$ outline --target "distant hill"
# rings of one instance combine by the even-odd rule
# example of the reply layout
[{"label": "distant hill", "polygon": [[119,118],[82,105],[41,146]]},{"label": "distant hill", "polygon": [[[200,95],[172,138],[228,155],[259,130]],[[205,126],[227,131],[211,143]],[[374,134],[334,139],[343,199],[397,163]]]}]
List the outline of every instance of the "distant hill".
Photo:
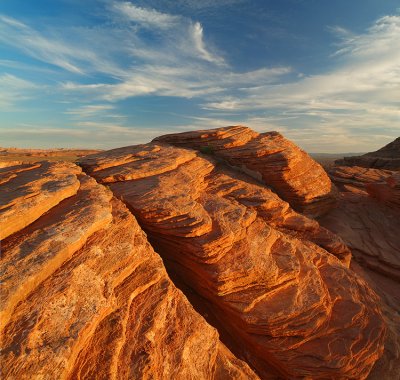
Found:
[{"label": "distant hill", "polygon": [[400,136],[393,141],[380,149],[374,152],[367,153],[362,155],[347,157],[335,161],[335,165],[348,166],[359,166],[361,167],[372,168],[394,170],[400,170]]},{"label": "distant hill", "polygon": [[8,148],[0,147],[0,163],[15,161],[18,162],[34,162],[46,160],[49,161],[67,161],[74,162],[79,158],[87,155],[97,153],[101,151],[99,150],[73,149],[62,148],[56,149],[23,149],[12,147]]}]

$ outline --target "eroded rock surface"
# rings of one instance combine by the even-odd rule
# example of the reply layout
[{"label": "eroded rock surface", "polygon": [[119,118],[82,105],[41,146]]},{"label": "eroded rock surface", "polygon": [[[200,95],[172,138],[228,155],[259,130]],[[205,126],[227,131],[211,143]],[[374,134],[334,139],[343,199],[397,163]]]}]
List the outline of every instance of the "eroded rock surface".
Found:
[{"label": "eroded rock surface", "polygon": [[345,157],[342,159],[336,161],[336,165],[341,166],[357,166],[361,167],[382,169],[395,170],[400,170],[400,137],[399,137],[393,141],[377,151],[368,153],[360,156]]},{"label": "eroded rock surface", "polygon": [[234,126],[230,127],[181,133],[158,137],[154,141],[159,143],[163,142],[177,146],[193,148],[222,159],[231,165],[237,167],[271,187],[280,197],[290,203],[293,208],[310,216],[322,215],[332,208],[335,202],[334,192],[331,182],[322,167],[307,154],[277,132],[269,132],[260,134],[244,126]]},{"label": "eroded rock surface", "polygon": [[381,296],[381,305],[389,329],[386,337],[384,354],[375,365],[368,379],[375,380],[390,380],[399,378],[400,370],[400,224],[400,201],[399,172],[353,166],[355,167],[335,167],[330,172],[332,179],[340,190],[338,206],[327,215],[320,219],[320,223],[341,236],[351,249],[354,258],[352,268],[367,280],[370,285]]},{"label": "eroded rock surface", "polygon": [[353,255],[357,260],[375,271],[391,277],[400,282],[400,214],[399,199],[400,195],[399,178],[399,173],[374,169],[367,169],[360,167],[336,167],[331,171],[333,179],[341,190],[337,207],[327,215],[319,219],[321,224],[340,236],[351,249]]},{"label": "eroded rock surface", "polygon": [[25,227],[63,200],[73,195],[78,191],[79,183],[77,176],[82,170],[75,165],[68,163],[55,163],[43,162],[36,164],[30,164],[7,167],[0,169],[0,240]]},{"label": "eroded rock surface", "polygon": [[[232,169],[210,157],[193,151],[155,143],[105,152],[82,160],[82,166],[101,182],[106,182],[114,194],[126,203],[147,233],[151,242],[173,271],[200,295],[210,301],[215,315],[243,349],[248,360],[264,378],[272,370],[283,378],[298,379],[365,379],[376,361],[382,354],[385,328],[379,308],[379,299],[366,283],[345,266],[339,259],[348,264],[349,251],[340,238],[320,227],[317,222],[299,214],[266,187],[240,171]],[[242,146],[258,138],[282,139],[276,134],[259,137],[242,128],[236,129],[221,130],[222,138],[215,138],[216,131],[211,131],[210,141],[218,152],[231,151],[229,144]],[[188,158],[176,165],[165,163],[174,149],[176,156]],[[156,170],[148,174],[146,169],[149,156]],[[222,137],[236,131],[238,136]],[[201,138],[202,132],[192,138]]]},{"label": "eroded rock surface", "polygon": [[[258,379],[247,364],[236,358],[220,341],[217,331],[206,323],[169,279],[161,259],[153,250],[135,219],[122,203],[113,197],[110,191],[72,165],[67,166],[42,164],[34,167],[24,166],[10,168],[16,177],[8,171],[6,185],[15,180],[22,186],[13,193],[18,201],[12,199],[12,191],[6,192],[1,201],[22,213],[31,207],[36,220],[28,226],[2,240],[1,271],[1,375],[2,379],[224,379]],[[47,210],[38,208],[36,202],[30,202],[25,194],[37,194],[30,189],[55,187],[59,193],[76,182],[78,186],[74,193]],[[22,203],[24,207],[18,209],[18,203]]]}]

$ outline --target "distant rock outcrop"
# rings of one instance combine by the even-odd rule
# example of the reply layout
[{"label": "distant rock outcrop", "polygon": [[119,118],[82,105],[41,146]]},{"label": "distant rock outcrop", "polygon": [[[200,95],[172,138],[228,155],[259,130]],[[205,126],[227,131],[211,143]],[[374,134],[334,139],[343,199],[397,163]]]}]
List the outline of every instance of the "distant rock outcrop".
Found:
[{"label": "distant rock outcrop", "polygon": [[[113,193],[127,205],[148,235],[150,242],[162,256],[170,269],[199,295],[210,302],[214,315],[242,349],[242,354],[264,379],[272,370],[280,377],[294,379],[365,379],[376,361],[382,354],[385,329],[378,306],[380,302],[368,285],[337,259],[348,265],[349,252],[341,240],[312,220],[293,211],[290,206],[258,181],[220,161],[221,145],[214,156],[167,145],[163,137],[158,143],[122,148],[87,157],[81,161],[83,168],[100,182],[106,183]],[[280,147],[289,145],[280,137],[272,135]],[[240,128],[244,140],[252,133]],[[222,135],[233,129],[222,129]],[[263,175],[267,177],[269,172],[264,168]]]},{"label": "distant rock outcrop", "polygon": [[193,148],[222,159],[229,164],[242,170],[270,187],[283,199],[290,203],[293,208],[309,216],[319,216],[330,210],[335,203],[334,193],[331,182],[322,167],[307,154],[277,132],[269,132],[260,134],[244,126],[233,126],[230,127],[173,134],[158,137],[154,141],[159,143],[163,142],[177,146]]},{"label": "distant rock outcrop", "polygon": [[159,257],[153,250],[135,219],[122,203],[113,197],[109,190],[81,172],[74,164],[43,164],[11,167],[1,173],[0,223],[8,238],[1,240],[1,358],[1,379],[12,379],[238,379],[245,380],[258,378],[246,364],[237,358],[219,341],[218,334],[192,307],[185,297],[170,280]]},{"label": "distant rock outcrop", "polygon": [[393,141],[377,151],[368,153],[361,156],[344,157],[343,159],[335,161],[335,164],[341,166],[357,166],[361,167],[381,169],[396,170],[400,170],[400,136]]}]

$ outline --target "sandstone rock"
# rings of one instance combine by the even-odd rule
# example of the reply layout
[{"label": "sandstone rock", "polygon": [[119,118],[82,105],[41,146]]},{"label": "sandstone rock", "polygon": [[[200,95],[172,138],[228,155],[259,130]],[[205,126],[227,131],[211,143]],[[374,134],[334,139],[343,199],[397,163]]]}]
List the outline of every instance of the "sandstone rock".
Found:
[{"label": "sandstone rock", "polygon": [[341,236],[352,251],[353,256],[356,260],[352,262],[352,269],[366,279],[368,283],[381,297],[380,303],[388,329],[383,356],[376,362],[368,378],[370,380],[390,380],[399,378],[400,368],[400,241],[400,203],[399,172],[353,166],[355,167],[334,167],[330,172],[331,177],[341,191],[337,207],[327,215],[320,219],[320,223]]},{"label": "sandstone rock", "polygon": [[[217,331],[195,312],[185,297],[171,282],[160,258],[153,250],[135,219],[121,202],[112,197],[111,192],[88,177],[79,173],[77,168],[70,166],[70,174],[76,178],[79,189],[76,194],[56,205],[30,225],[2,241],[1,272],[1,304],[3,311],[1,322],[1,379],[223,379],[228,374],[233,379],[258,379],[246,364],[238,359],[219,341]],[[29,189],[33,187],[26,179],[23,185]],[[14,169],[19,176],[26,168]],[[49,171],[44,171],[46,180],[50,181]],[[59,171],[54,174],[55,181],[59,178]],[[63,181],[65,187],[71,186],[68,181]],[[37,177],[30,175],[31,180],[35,181]],[[43,170],[43,164],[36,169]]]},{"label": "sandstone rock", "polygon": [[384,183],[379,183],[374,182],[366,184],[366,189],[369,195],[374,198],[382,202],[386,202],[389,206],[393,206],[400,209],[400,172],[394,172],[391,176],[386,178]]},{"label": "sandstone rock", "polygon": [[337,184],[350,184],[342,188],[337,207],[327,215],[319,219],[320,223],[327,228],[342,237],[346,244],[351,248],[353,256],[359,261],[373,270],[400,281],[400,234],[400,218],[398,173],[373,169],[366,169],[358,167],[346,168],[334,168],[332,178]]},{"label": "sandstone rock", "polygon": [[39,164],[29,164],[16,167],[10,167],[0,170],[0,240],[25,227],[37,219],[46,212],[63,200],[75,194],[79,187],[79,181],[77,177],[81,170],[75,165],[68,163],[55,163],[43,162]]},{"label": "sandstone rock", "polygon": [[389,178],[394,173],[393,171],[369,168],[356,167],[336,166],[329,170],[329,176],[339,189],[343,190],[347,190],[357,192],[357,189],[365,192],[367,191],[366,186],[367,184],[376,183],[385,183],[387,178]]},{"label": "sandstone rock", "polygon": [[290,203],[293,208],[310,216],[317,216],[326,213],[335,203],[334,192],[329,178],[322,167],[307,154],[277,132],[271,132],[259,134],[244,126],[234,126],[230,127],[181,133],[162,136],[155,139],[155,143],[166,143],[181,147],[193,148],[222,159],[231,165],[237,167],[271,187],[280,197]]},{"label": "sandstone rock", "polygon": [[368,377],[368,380],[389,380],[398,379],[400,374],[399,370],[400,368],[400,283],[377,272],[366,267],[361,267],[356,261],[352,261],[352,269],[366,280],[370,286],[374,289],[381,298],[380,303],[388,329],[385,341],[385,348],[383,356],[377,361]]},{"label": "sandstone rock", "polygon": [[341,166],[355,166],[371,168],[394,170],[400,170],[400,137],[399,137],[393,141],[377,151],[368,153],[360,156],[345,157],[341,160],[335,161],[336,165]]},{"label": "sandstone rock", "polygon": [[[320,226],[317,222],[294,212],[289,205],[256,180],[209,157],[198,154],[173,168],[170,164],[164,172],[148,174],[140,161],[130,160],[128,170],[124,159],[112,162],[115,151],[107,158],[107,152],[82,160],[82,166],[100,180],[110,178],[109,186],[115,195],[125,202],[148,234],[150,241],[175,273],[200,295],[210,302],[215,315],[238,343],[247,359],[264,378],[272,367],[280,377],[294,379],[365,379],[376,361],[382,354],[385,328],[379,308],[379,300],[368,285],[338,260],[333,253],[346,262],[349,252],[341,240]],[[228,151],[252,142],[256,138],[277,139],[282,141],[282,147],[288,144],[278,135],[259,137],[254,133],[242,128],[211,131],[210,141],[214,141],[215,157],[222,157],[223,148]],[[162,169],[165,154],[171,154],[171,147],[155,144],[142,147],[125,148],[125,158],[131,149],[136,156],[142,148],[144,156],[151,149],[153,165]],[[254,155],[247,146],[244,150],[254,161]],[[201,138],[201,134],[194,134],[193,139]],[[163,143],[170,138],[162,138]],[[114,179],[108,176],[111,171]]]}]

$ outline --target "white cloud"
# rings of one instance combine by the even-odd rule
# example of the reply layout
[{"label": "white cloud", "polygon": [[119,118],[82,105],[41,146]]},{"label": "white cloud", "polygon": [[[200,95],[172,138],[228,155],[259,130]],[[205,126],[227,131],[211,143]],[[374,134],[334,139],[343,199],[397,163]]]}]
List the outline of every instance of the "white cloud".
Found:
[{"label": "white cloud", "polygon": [[[308,137],[313,144],[317,144],[318,136],[325,135],[324,145],[319,151],[337,149],[348,144],[359,145],[358,150],[364,150],[356,138],[362,133],[375,136],[399,136],[400,130],[400,16],[387,16],[378,20],[364,34],[356,35],[337,27],[334,32],[342,37],[336,56],[337,68],[328,73],[300,78],[293,82],[249,88],[239,96],[234,97],[230,96],[205,104],[204,108],[224,111],[228,110],[260,112],[268,111],[277,114],[297,117],[285,123],[299,129],[296,135],[293,128],[288,130],[287,135],[297,137],[296,143],[303,144]],[[302,133],[305,138],[300,142],[299,137]],[[307,135],[307,126],[313,131]],[[385,129],[387,133],[378,132]]]},{"label": "white cloud", "polygon": [[224,60],[220,57],[216,56],[212,54],[206,49],[205,44],[203,40],[203,28],[202,26],[199,22],[195,22],[191,27],[191,32],[193,41],[196,48],[201,57],[207,61],[212,62],[218,64],[224,64]]},{"label": "white cloud", "polygon": [[[58,67],[75,75],[57,77],[61,70],[53,69],[51,82],[59,82],[53,90],[65,102],[71,101],[73,105],[64,111],[75,124],[79,122],[82,128],[95,128],[90,123],[97,123],[97,129],[116,128],[125,133],[125,126],[106,122],[106,118],[123,116],[115,112],[117,102],[131,97],[152,95],[194,98],[214,117],[218,125],[244,123],[259,130],[275,127],[304,146],[307,138],[320,143],[327,149],[354,141],[356,136],[367,131],[383,140],[388,136],[399,135],[400,73],[400,15],[382,17],[364,33],[358,34],[338,26],[329,28],[340,40],[332,57],[336,68],[318,75],[296,75],[296,70],[286,66],[268,68],[264,67],[248,72],[236,72],[224,58],[224,52],[213,44],[212,38],[198,21],[153,9],[146,1],[145,6],[138,6],[129,2],[101,1],[107,10],[104,23],[91,27],[68,27],[49,25],[38,30],[12,18],[0,15],[0,41],[36,59]],[[6,108],[42,89],[17,77],[3,76],[0,80],[0,106]],[[192,127],[204,127],[216,125],[208,118],[203,124],[198,120]],[[12,61],[0,60],[0,65],[19,69]],[[198,7],[193,0],[179,0],[180,4],[187,3],[188,7]],[[243,120],[234,119],[239,112]],[[37,98],[41,98],[43,93],[37,92]],[[213,6],[212,2],[207,0],[207,6]]]},{"label": "white cloud", "polygon": [[23,79],[10,74],[4,73],[6,74],[0,75],[0,109],[7,111],[12,111],[15,104],[21,101],[29,99],[32,95],[33,91],[38,89],[41,87],[31,82]]},{"label": "white cloud", "polygon": [[165,13],[159,12],[154,9],[148,9],[139,7],[132,4],[128,2],[112,2],[112,8],[120,14],[125,17],[129,20],[140,25],[148,28],[152,28],[167,29],[175,26],[180,20],[179,16],[172,15]]},{"label": "white cloud", "polygon": [[114,106],[109,104],[98,104],[94,105],[88,105],[79,107],[77,108],[69,109],[64,113],[66,114],[79,117],[80,118],[86,118],[95,116],[102,113],[110,111],[114,109]]}]

